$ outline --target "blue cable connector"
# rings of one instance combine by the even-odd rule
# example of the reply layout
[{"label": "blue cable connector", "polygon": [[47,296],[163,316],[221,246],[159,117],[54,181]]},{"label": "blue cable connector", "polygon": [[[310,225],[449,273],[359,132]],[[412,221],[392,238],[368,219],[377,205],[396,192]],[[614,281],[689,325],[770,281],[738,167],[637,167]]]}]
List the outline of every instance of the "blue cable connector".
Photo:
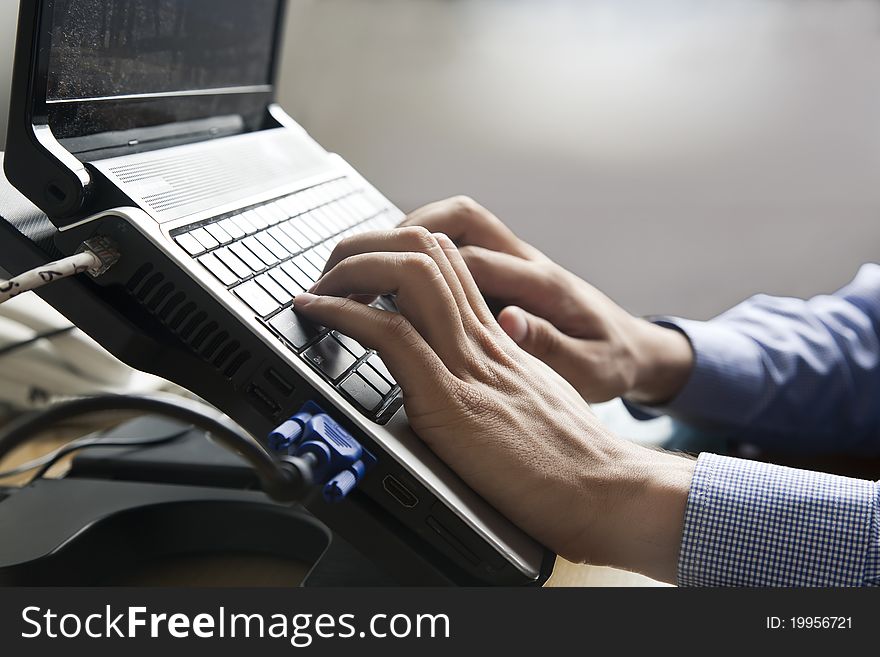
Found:
[{"label": "blue cable connector", "polygon": [[323,497],[328,503],[343,500],[356,486],[369,468],[378,460],[314,402],[310,400],[295,414],[268,434],[268,446],[276,452],[305,459],[311,462],[315,484],[323,484]]}]

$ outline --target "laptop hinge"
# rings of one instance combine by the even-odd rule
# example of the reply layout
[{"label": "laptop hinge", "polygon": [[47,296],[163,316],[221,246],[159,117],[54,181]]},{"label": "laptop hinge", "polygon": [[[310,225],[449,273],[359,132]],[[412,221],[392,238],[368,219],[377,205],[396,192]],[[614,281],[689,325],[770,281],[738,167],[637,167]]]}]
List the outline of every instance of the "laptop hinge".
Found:
[{"label": "laptop hinge", "polygon": [[86,136],[60,139],[58,143],[84,163],[108,158],[128,155],[240,134],[246,131],[245,121],[238,115],[229,115],[126,130],[100,133]]}]

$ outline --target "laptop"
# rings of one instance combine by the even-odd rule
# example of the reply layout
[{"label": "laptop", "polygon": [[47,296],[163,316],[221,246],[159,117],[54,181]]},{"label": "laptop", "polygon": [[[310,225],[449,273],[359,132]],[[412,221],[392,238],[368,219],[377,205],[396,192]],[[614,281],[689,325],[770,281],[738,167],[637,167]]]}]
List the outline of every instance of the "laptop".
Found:
[{"label": "laptop", "polygon": [[[69,318],[125,362],[178,383],[217,406],[259,439],[310,400],[318,404],[379,458],[352,496],[337,505],[319,501],[308,507],[320,520],[368,553],[381,552],[388,536],[427,560],[453,584],[539,585],[547,578],[555,557],[507,520],[469,488],[414,435],[408,424],[399,388],[378,355],[347,336],[305,323],[291,310],[291,298],[314,283],[335,244],[348,235],[396,226],[405,215],[338,155],[327,152],[274,101],[285,0],[21,0],[4,171],[10,182],[52,221],[51,251],[70,255],[86,240],[101,235],[116,243],[122,258],[106,275],[73,283],[99,304],[101,311],[46,293]],[[393,312],[393,299],[376,302]]]}]

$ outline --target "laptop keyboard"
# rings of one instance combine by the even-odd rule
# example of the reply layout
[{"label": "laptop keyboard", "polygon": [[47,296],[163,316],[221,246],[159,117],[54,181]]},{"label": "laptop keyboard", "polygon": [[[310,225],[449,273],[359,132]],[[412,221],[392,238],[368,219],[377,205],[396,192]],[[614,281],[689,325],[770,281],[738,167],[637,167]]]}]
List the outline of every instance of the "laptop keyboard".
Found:
[{"label": "laptop keyboard", "polygon": [[[173,231],[172,238],[192,257],[250,308],[284,345],[308,363],[345,396],[365,415],[374,420],[387,419],[400,404],[400,389],[377,354],[349,337],[323,327],[310,325],[291,310],[292,298],[310,287],[317,279],[336,244],[346,237],[363,231],[392,228],[400,218],[399,212],[385,205],[376,206],[376,199],[346,178],[341,178],[262,204]],[[386,310],[395,309],[388,299],[378,299],[375,305]]]}]

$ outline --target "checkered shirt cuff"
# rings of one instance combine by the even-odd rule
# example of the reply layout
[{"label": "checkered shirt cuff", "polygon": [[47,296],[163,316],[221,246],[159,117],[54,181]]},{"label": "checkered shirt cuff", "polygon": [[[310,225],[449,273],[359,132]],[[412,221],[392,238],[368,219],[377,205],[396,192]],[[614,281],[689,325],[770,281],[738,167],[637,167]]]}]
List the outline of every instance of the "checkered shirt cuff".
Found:
[{"label": "checkered shirt cuff", "polygon": [[842,586],[880,585],[880,487],[877,483],[710,454],[702,454],[698,459],[688,499],[678,566],[678,584],[684,586]]}]

